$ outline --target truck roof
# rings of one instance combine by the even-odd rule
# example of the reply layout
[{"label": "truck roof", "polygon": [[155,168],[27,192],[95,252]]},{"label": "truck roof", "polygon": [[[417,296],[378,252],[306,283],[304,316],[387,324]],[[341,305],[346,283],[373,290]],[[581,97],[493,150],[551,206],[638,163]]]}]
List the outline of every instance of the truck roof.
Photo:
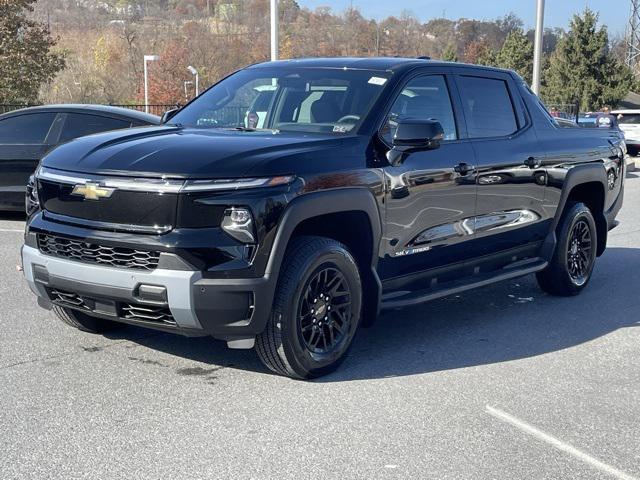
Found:
[{"label": "truck roof", "polygon": [[429,65],[456,66],[464,66],[499,71],[510,71],[499,68],[468,64],[457,62],[451,62],[421,58],[391,57],[319,57],[317,58],[298,58],[268,62],[264,62],[252,65],[248,68],[289,67],[293,66],[305,68],[341,68],[386,71],[391,71],[400,70],[408,67]]}]

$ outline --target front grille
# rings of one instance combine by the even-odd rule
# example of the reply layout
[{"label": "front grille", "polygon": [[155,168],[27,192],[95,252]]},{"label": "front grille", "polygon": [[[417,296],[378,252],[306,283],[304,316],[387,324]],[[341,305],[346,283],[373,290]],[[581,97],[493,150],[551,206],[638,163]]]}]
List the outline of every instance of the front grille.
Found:
[{"label": "front grille", "polygon": [[[98,311],[105,313],[104,304],[112,304],[113,311],[108,314],[127,320],[137,321],[160,324],[167,326],[177,326],[176,322],[169,308],[165,306],[157,306],[138,303],[126,302],[116,302],[109,300],[93,298],[70,292],[57,289],[47,289],[52,302],[59,306],[82,310],[89,312]],[[98,309],[98,305],[103,305],[102,309]]]},{"label": "front grille", "polygon": [[177,325],[169,309],[165,307],[128,303],[123,303],[121,308],[122,312],[122,317],[126,319],[166,324],[173,325]]},{"label": "front grille", "polygon": [[178,194],[172,193],[140,191],[131,191],[116,189],[110,197],[97,200],[86,200],[81,196],[72,194],[75,187],[74,183],[59,183],[41,178],[38,182],[38,195],[45,215],[51,214],[63,217],[63,222],[83,225],[92,224],[99,229],[123,231],[128,232],[133,225],[137,230],[149,233],[163,233],[172,229],[175,225],[178,200]]},{"label": "front grille", "polygon": [[45,254],[53,256],[66,258],[82,262],[100,264],[115,267],[149,270],[153,270],[158,266],[159,258],[159,252],[153,252],[121,247],[115,247],[95,244],[69,238],[55,236],[47,234],[38,234],[38,242],[40,251]]}]

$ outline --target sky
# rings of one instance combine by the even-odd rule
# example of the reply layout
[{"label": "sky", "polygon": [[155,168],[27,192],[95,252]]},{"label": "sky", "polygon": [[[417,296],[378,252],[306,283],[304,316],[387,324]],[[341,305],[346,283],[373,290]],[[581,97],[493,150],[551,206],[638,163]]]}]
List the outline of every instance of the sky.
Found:
[{"label": "sky", "polygon": [[[337,12],[342,11],[352,5],[359,9],[362,15],[367,18],[381,19],[393,15],[398,15],[404,10],[409,10],[423,21],[443,16],[450,19],[466,18],[491,20],[511,12],[519,16],[525,23],[526,28],[535,26],[536,0],[360,0],[297,0],[299,5],[313,9],[320,6],[328,6]],[[545,27],[562,27],[566,29],[573,14],[581,11],[587,6],[600,13],[600,24],[606,24],[611,34],[624,34],[630,10],[630,0],[545,0]]]}]

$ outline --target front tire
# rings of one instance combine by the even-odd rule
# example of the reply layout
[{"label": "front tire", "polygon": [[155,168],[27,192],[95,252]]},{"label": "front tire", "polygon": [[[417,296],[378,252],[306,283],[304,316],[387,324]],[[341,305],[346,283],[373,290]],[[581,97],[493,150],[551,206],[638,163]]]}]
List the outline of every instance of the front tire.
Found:
[{"label": "front tire", "polygon": [[84,332],[97,334],[125,327],[124,325],[119,323],[91,316],[88,314],[76,310],[53,305],[53,311],[62,322],[68,325]]},{"label": "front tire", "polygon": [[584,203],[575,203],[568,204],[558,227],[558,242],[553,256],[548,267],[544,270],[536,274],[539,286],[547,293],[560,296],[571,296],[579,294],[587,285],[591,277],[596,257],[597,247],[597,231],[592,213]]},{"label": "front tire", "polygon": [[361,317],[362,289],[359,271],[353,256],[342,243],[327,238],[306,236],[293,239],[284,258],[275,294],[272,312],[265,330],[256,340],[256,350],[263,363],[273,372],[296,379],[308,379],[324,375],[336,369],[344,359],[355,335]]}]

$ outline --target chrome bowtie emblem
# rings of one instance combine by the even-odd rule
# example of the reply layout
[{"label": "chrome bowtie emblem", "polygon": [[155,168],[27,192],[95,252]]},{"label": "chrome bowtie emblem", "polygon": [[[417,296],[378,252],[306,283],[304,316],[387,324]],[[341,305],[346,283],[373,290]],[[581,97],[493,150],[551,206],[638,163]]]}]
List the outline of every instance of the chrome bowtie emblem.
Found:
[{"label": "chrome bowtie emblem", "polygon": [[107,198],[111,196],[115,189],[113,188],[103,187],[96,183],[86,182],[88,183],[75,185],[72,192],[72,195],[78,195],[83,197],[88,200],[98,200],[102,198]]}]

